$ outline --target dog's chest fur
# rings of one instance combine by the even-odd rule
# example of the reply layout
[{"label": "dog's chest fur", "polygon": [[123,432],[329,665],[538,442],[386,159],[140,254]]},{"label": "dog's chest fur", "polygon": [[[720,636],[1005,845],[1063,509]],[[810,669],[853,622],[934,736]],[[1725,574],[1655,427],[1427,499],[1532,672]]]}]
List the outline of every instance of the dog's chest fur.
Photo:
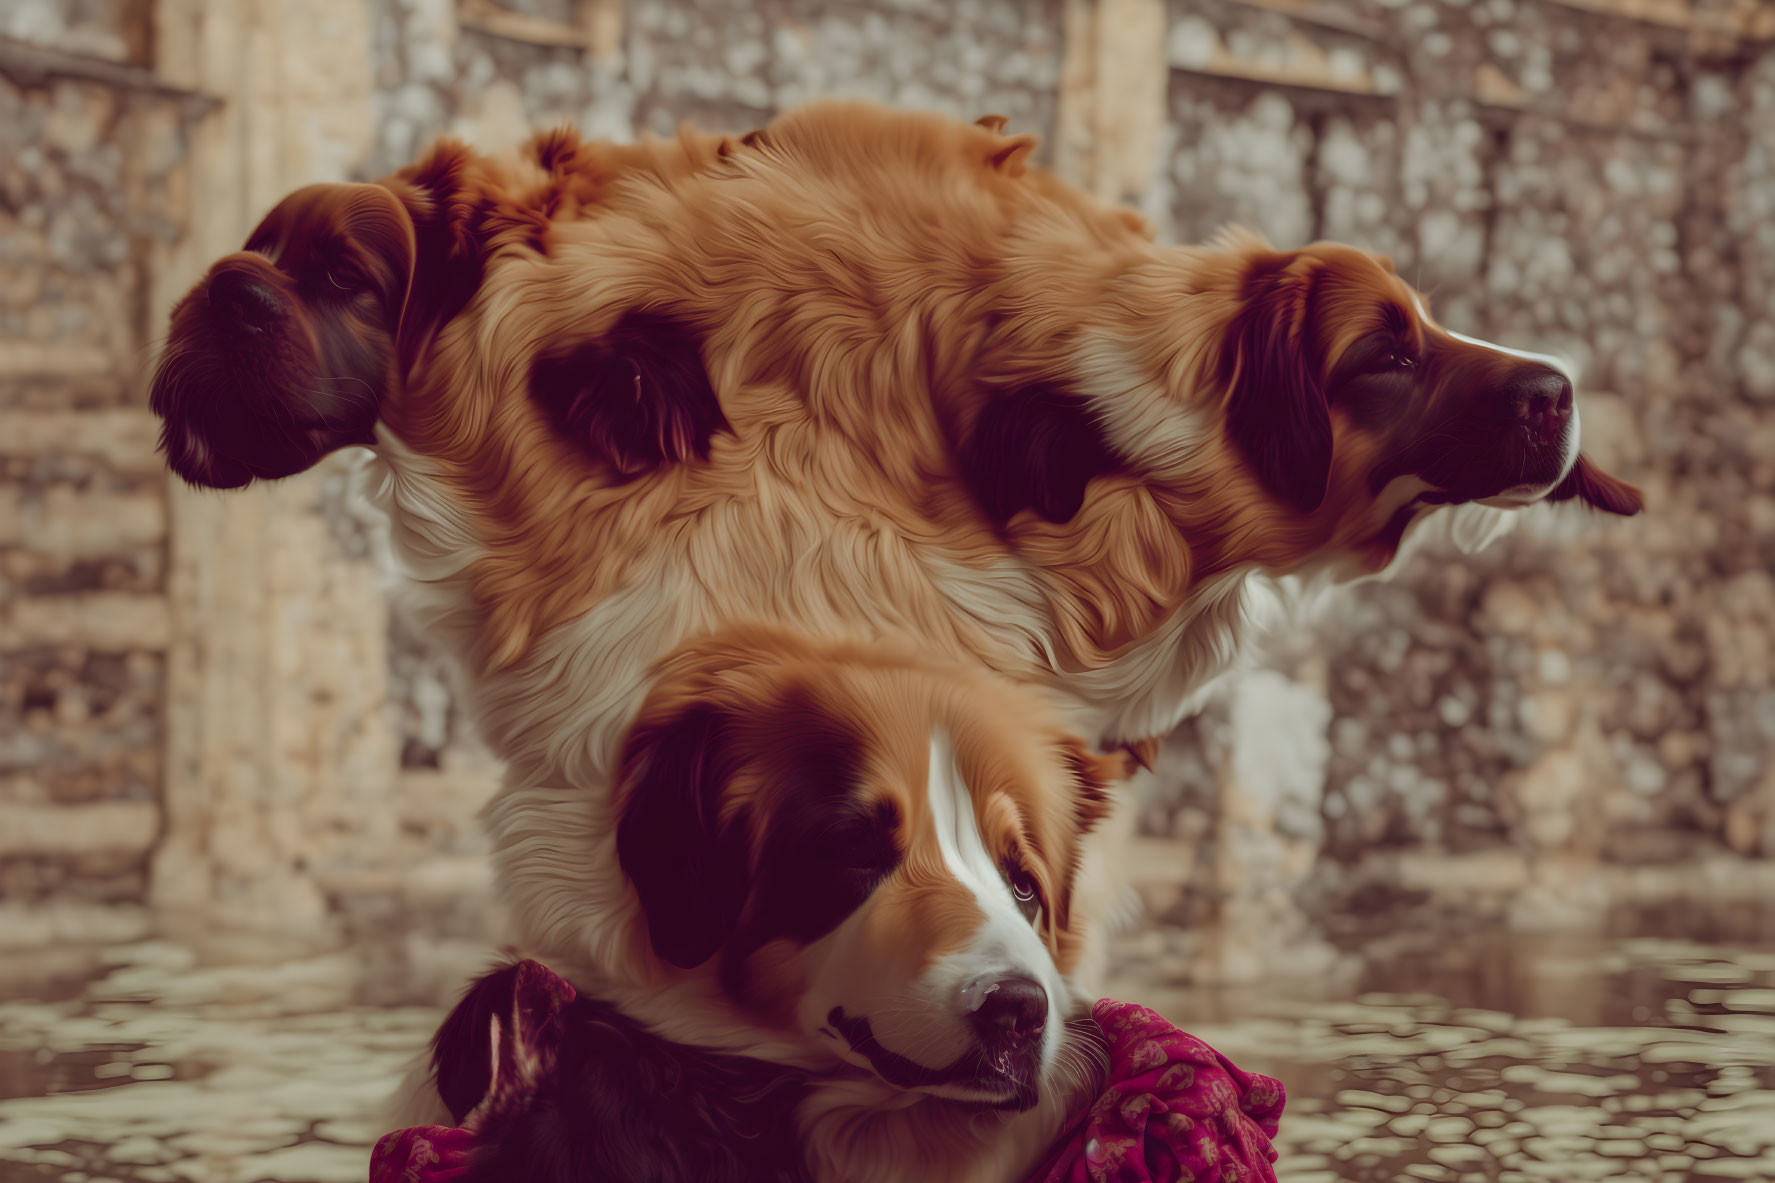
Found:
[{"label": "dog's chest fur", "polygon": [[657,546],[632,556],[622,586],[535,640],[525,658],[505,668],[478,672],[482,617],[475,604],[472,567],[490,548],[447,484],[397,441],[385,438],[369,479],[371,499],[390,515],[395,556],[409,577],[405,599],[433,636],[444,640],[464,670],[460,691],[489,741],[527,783],[591,789],[604,784],[655,662],[689,638],[728,623],[752,620],[792,621],[798,630],[835,638],[880,632],[919,638],[939,651],[968,656],[1010,676],[1047,682],[1070,700],[1071,725],[1102,742],[1135,741],[1165,733],[1177,723],[1195,697],[1233,663],[1241,633],[1246,570],[1225,573],[1198,585],[1166,622],[1097,669],[1063,671],[1039,575],[1009,552],[987,565],[964,563],[937,545],[884,530],[864,519],[809,511],[804,498],[798,517],[785,517],[766,499],[733,507],[719,524],[681,526]]}]

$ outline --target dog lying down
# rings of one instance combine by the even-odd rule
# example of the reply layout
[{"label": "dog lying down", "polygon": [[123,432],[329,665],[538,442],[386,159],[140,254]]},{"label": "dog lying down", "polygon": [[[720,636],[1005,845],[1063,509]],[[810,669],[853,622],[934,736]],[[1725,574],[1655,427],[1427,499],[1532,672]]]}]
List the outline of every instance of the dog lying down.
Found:
[{"label": "dog lying down", "polygon": [[[370,1183],[488,1183],[519,1179],[537,1183],[780,1183],[811,1179],[796,1133],[796,1110],[807,1094],[806,1074],[797,1069],[666,1041],[604,1003],[577,995],[573,987],[536,961],[521,961],[487,974],[474,983],[433,1039],[433,1060],[440,1092],[457,1125],[414,1127],[385,1135],[371,1156]],[[1029,1183],[1219,1179],[1275,1182],[1272,1144],[1284,1101],[1283,1086],[1274,1079],[1240,1070],[1211,1048],[1143,1007],[1104,999],[1092,1009],[1105,1064],[1095,1101],[1078,1110]]]}]

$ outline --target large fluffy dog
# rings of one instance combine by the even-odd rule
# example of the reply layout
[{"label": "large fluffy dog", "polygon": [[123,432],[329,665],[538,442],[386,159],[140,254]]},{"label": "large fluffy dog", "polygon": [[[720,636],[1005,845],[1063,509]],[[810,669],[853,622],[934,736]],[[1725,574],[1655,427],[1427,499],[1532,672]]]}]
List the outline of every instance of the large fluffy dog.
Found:
[{"label": "large fluffy dog", "polygon": [[[617,148],[548,135],[506,166],[449,146],[382,186],[324,186],[294,195],[183,303],[153,395],[173,468],[194,483],[221,486],[297,472],[334,447],[375,440],[374,488],[432,625],[465,661],[467,698],[511,772],[489,816],[505,891],[531,949],[621,977],[639,965],[626,922],[660,886],[640,862],[609,876],[621,750],[664,657],[694,637],[740,622],[782,621],[804,636],[908,636],[936,652],[1064,691],[1073,727],[1100,741],[1137,743],[1163,733],[1235,652],[1252,574],[1355,577],[1387,568],[1409,528],[1442,506],[1578,499],[1615,513],[1638,512],[1639,494],[1581,457],[1571,378],[1551,359],[1485,344],[1444,329],[1383,259],[1330,243],[1284,252],[1236,234],[1202,247],[1158,247],[1129,212],[1098,206],[1027,163],[1032,139],[938,118],[832,104],[790,113],[759,133]],[[714,922],[730,893],[703,896],[721,949],[747,931],[744,915]],[[704,948],[671,938],[654,949],[670,963]],[[690,988],[634,995],[638,1008]]]},{"label": "large fluffy dog", "polygon": [[691,633],[732,619],[788,619],[811,631],[905,632],[1010,673],[1051,679],[1089,709],[1090,727],[1117,742],[1160,735],[1236,648],[1246,576],[1319,571],[1350,577],[1386,567],[1412,523],[1453,502],[1513,506],[1573,496],[1620,514],[1638,510],[1639,495],[1580,457],[1572,384],[1557,363],[1445,331],[1383,259],[1329,243],[1284,253],[1239,235],[1202,247],[1157,247],[1129,212],[1098,206],[1026,163],[1032,139],[930,117],[833,104],[798,111],[738,141],[706,138],[622,149],[545,136],[517,166],[497,167],[453,146],[383,186],[324,186],[294,195],[182,305],[154,395],[173,467],[196,484],[224,485],[296,471],[333,446],[376,438],[383,496],[405,556],[461,652],[494,742],[541,783],[588,784],[604,779],[652,663]]},{"label": "large fluffy dog", "polygon": [[[774,630],[742,629],[698,640],[666,661],[622,750],[616,806],[605,814],[586,793],[514,794],[495,805],[502,875],[570,930],[572,955],[554,962],[567,976],[667,1040],[800,1069],[801,1094],[792,1106],[814,1177],[823,1180],[1016,1179],[1095,1080],[1086,1010],[1093,998],[1073,980],[1089,915],[1075,900],[1087,834],[1103,814],[1127,759],[1099,756],[1066,731],[1046,696],[964,668],[945,667],[873,644],[814,643]],[[486,1060],[486,1019],[469,1006],[471,1037],[440,1035],[440,1053]],[[656,1102],[624,1102],[643,1121],[700,1130],[695,1114],[673,1123]],[[590,1063],[584,1084],[609,1105],[610,1069]],[[447,1102],[457,1072],[441,1072]]]}]

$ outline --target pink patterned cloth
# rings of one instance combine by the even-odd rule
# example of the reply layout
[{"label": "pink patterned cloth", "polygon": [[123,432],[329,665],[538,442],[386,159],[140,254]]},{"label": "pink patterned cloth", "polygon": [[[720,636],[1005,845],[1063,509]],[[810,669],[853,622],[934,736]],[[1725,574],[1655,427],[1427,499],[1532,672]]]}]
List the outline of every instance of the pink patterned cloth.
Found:
[{"label": "pink patterned cloth", "polygon": [[373,1149],[370,1165],[371,1183],[450,1183],[464,1175],[476,1143],[476,1134],[469,1130],[442,1126],[422,1126],[395,1131],[381,1138]]},{"label": "pink patterned cloth", "polygon": [[[1104,1091],[1056,1143],[1048,1159],[1030,1178],[1028,1183],[1275,1183],[1273,1139],[1284,1104],[1284,1087],[1275,1079],[1241,1070],[1209,1046],[1141,1006],[1104,999],[1093,1007],[1093,1017],[1107,1038],[1109,1065]],[[572,987],[534,962],[521,966],[516,1013],[504,1022],[494,1017],[488,1035],[493,1068],[489,1098],[506,1097],[547,1081],[535,1071],[538,1044],[551,1040],[556,1014],[575,996]],[[370,1183],[453,1183],[467,1174],[488,1100],[465,1118],[463,1128],[428,1126],[389,1132],[375,1146],[370,1163]]]},{"label": "pink patterned cloth", "polygon": [[1093,1007],[1093,1017],[1108,1038],[1109,1067],[1104,1091],[1083,1117],[1059,1139],[1052,1154],[1030,1179],[1034,1183],[1275,1183],[1273,1145],[1285,1099],[1283,1085],[1273,1078],[1243,1071],[1202,1041],[1182,1031],[1146,1007],[1104,999]]}]

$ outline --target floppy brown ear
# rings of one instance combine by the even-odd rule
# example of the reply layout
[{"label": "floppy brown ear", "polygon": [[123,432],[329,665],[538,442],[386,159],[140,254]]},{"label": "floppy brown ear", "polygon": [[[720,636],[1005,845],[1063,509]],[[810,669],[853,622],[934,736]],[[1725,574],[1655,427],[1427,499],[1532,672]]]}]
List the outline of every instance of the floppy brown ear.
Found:
[{"label": "floppy brown ear", "polygon": [[[665,962],[688,970],[719,954],[741,958],[777,938],[807,943],[829,932],[860,904],[901,858],[894,840],[899,811],[890,801],[867,801],[858,794],[863,759],[853,735],[804,690],[715,703],[700,698],[660,722],[637,724],[626,745],[622,767],[626,794],[617,833],[618,862],[640,897],[653,950]],[[724,808],[731,783],[742,769],[769,787],[770,802],[754,798],[738,810]],[[769,826],[759,825],[762,810],[771,810]],[[692,692],[713,693],[706,684]]]},{"label": "floppy brown ear", "polygon": [[1644,507],[1644,496],[1638,488],[1605,473],[1580,454],[1570,474],[1546,497],[1547,501],[1562,501],[1576,498],[1593,507],[1611,513],[1624,516],[1636,516]]},{"label": "floppy brown ear", "polygon": [[554,1066],[560,1035],[560,1014],[574,998],[573,988],[536,961],[524,960],[490,971],[472,983],[435,1034],[431,1044],[431,1064],[438,1093],[458,1126],[493,1094],[520,1091],[526,1082],[540,1082]]},{"label": "floppy brown ear", "polygon": [[1082,398],[1055,383],[1037,383],[1008,392],[994,392],[956,453],[961,474],[979,504],[995,524],[1002,527],[1022,509],[1033,509],[1043,520],[1058,524],[1070,522],[1081,510],[1090,481],[1122,467],[1101,426]]},{"label": "floppy brown ear", "polygon": [[747,842],[741,818],[722,818],[725,789],[735,769],[731,739],[732,719],[716,705],[697,703],[662,722],[638,724],[626,742],[621,763],[625,800],[616,836],[619,864],[639,895],[653,949],[662,960],[681,968],[693,968],[704,963],[733,936],[748,889]]},{"label": "floppy brown ear", "polygon": [[631,311],[600,339],[543,354],[532,365],[529,392],[565,437],[611,465],[621,479],[633,478],[668,463],[708,459],[713,434],[730,429],[702,360],[699,340],[688,324],[658,313]]},{"label": "floppy brown ear", "polygon": [[404,374],[441,326],[459,312],[475,294],[483,279],[484,261],[477,234],[478,201],[473,151],[457,141],[441,140],[417,162],[381,183],[401,200],[413,222],[415,263],[397,334],[398,355]]},{"label": "floppy brown ear", "polygon": [[1312,296],[1312,273],[1303,262],[1284,268],[1260,267],[1248,281],[1246,303],[1229,327],[1221,365],[1222,376],[1230,388],[1225,420],[1227,432],[1265,488],[1298,512],[1311,513],[1321,505],[1328,490],[1332,451],[1332,430],[1327,400],[1304,331]]}]

